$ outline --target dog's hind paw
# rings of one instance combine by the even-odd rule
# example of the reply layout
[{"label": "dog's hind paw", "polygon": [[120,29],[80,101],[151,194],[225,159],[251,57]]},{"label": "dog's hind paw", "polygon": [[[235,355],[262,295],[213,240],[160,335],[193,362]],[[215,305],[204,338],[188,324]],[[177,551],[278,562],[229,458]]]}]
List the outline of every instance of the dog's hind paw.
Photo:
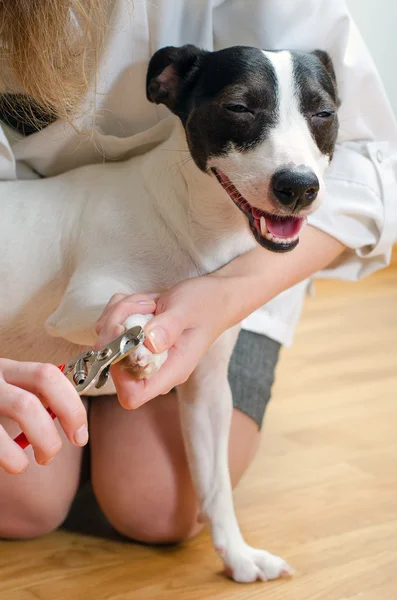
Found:
[{"label": "dog's hind paw", "polygon": [[273,580],[278,578],[291,576],[295,573],[285,560],[264,550],[255,549],[246,545],[241,551],[233,552],[222,552],[221,556],[225,563],[225,573],[236,582],[241,583],[247,583],[254,582],[258,580],[263,581]]},{"label": "dog's hind paw", "polygon": [[[167,358],[167,351],[156,354],[152,353],[146,346],[142,345],[123,360],[123,367],[130,372],[137,379],[148,379],[154,375],[160,368]],[[128,329],[137,325],[143,327],[154,315],[132,315],[125,321],[124,326]]]}]

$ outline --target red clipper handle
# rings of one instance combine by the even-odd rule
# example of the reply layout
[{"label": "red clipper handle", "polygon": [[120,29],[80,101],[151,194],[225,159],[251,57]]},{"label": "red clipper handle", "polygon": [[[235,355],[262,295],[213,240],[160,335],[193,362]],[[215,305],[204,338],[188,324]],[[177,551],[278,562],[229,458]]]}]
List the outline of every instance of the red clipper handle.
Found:
[{"label": "red clipper handle", "polygon": [[[27,448],[30,444],[30,443],[25,434],[23,432],[17,436],[14,440],[15,444],[16,443],[23,449]],[[47,407],[46,409],[49,414],[54,421],[56,417],[56,416],[51,409]],[[63,372],[65,368],[65,364],[63,364],[58,366],[59,369]]]}]

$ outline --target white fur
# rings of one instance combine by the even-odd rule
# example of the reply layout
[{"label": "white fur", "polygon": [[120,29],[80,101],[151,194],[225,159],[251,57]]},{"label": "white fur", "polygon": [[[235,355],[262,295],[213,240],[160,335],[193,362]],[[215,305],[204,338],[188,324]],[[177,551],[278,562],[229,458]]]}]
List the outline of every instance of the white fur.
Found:
[{"label": "white fur", "polygon": [[[184,132],[178,120],[168,139],[146,154],[124,162],[84,167],[50,179],[3,183],[2,215],[0,222],[0,343],[2,355],[14,359],[61,363],[78,353],[80,345],[91,346],[95,340],[94,324],[112,295],[119,292],[129,293],[160,292],[187,278],[213,271],[256,245],[246,219],[214,178],[202,173],[189,158]],[[232,405],[227,376],[227,367],[236,336],[236,331],[228,331],[214,344],[187,383],[178,388],[186,449],[203,516],[209,522],[215,547],[236,581],[270,580],[291,571],[283,560],[268,553],[250,548],[244,541],[235,516],[227,460],[227,451]],[[224,169],[229,176],[239,175],[245,187],[235,181],[248,200],[259,207],[266,206],[266,188],[271,171],[285,163],[306,164],[320,175],[322,160],[298,110],[292,87],[291,62],[287,53],[270,55],[281,81],[281,121],[269,140],[256,149],[243,155],[233,152],[227,158],[214,161],[221,169],[224,162],[232,170]],[[138,351],[132,359],[132,368],[137,376],[148,376],[161,366],[166,356],[155,357],[145,348]],[[137,314],[126,321],[126,326],[145,323],[148,318]]]}]

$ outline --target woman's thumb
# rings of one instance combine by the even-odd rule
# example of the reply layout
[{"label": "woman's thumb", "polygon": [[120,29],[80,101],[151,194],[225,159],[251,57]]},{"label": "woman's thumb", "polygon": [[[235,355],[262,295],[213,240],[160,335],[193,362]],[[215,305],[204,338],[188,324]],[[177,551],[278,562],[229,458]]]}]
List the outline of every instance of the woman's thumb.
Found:
[{"label": "woman's thumb", "polygon": [[165,312],[155,315],[145,328],[146,339],[145,344],[149,349],[155,353],[159,353],[165,351],[175,344],[185,328],[185,321],[182,315],[176,315],[170,310],[165,310]]}]

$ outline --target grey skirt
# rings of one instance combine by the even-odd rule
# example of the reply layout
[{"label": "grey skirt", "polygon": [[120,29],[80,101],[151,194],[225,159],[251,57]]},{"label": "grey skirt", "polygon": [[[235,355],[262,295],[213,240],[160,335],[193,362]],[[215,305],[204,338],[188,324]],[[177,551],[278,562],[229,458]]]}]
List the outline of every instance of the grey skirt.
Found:
[{"label": "grey skirt", "polygon": [[278,360],[280,349],[280,344],[264,335],[241,330],[229,366],[229,380],[232,392],[234,407],[245,413],[257,423],[259,429],[261,428],[266,408],[271,396],[271,392],[274,379],[275,368]]}]

